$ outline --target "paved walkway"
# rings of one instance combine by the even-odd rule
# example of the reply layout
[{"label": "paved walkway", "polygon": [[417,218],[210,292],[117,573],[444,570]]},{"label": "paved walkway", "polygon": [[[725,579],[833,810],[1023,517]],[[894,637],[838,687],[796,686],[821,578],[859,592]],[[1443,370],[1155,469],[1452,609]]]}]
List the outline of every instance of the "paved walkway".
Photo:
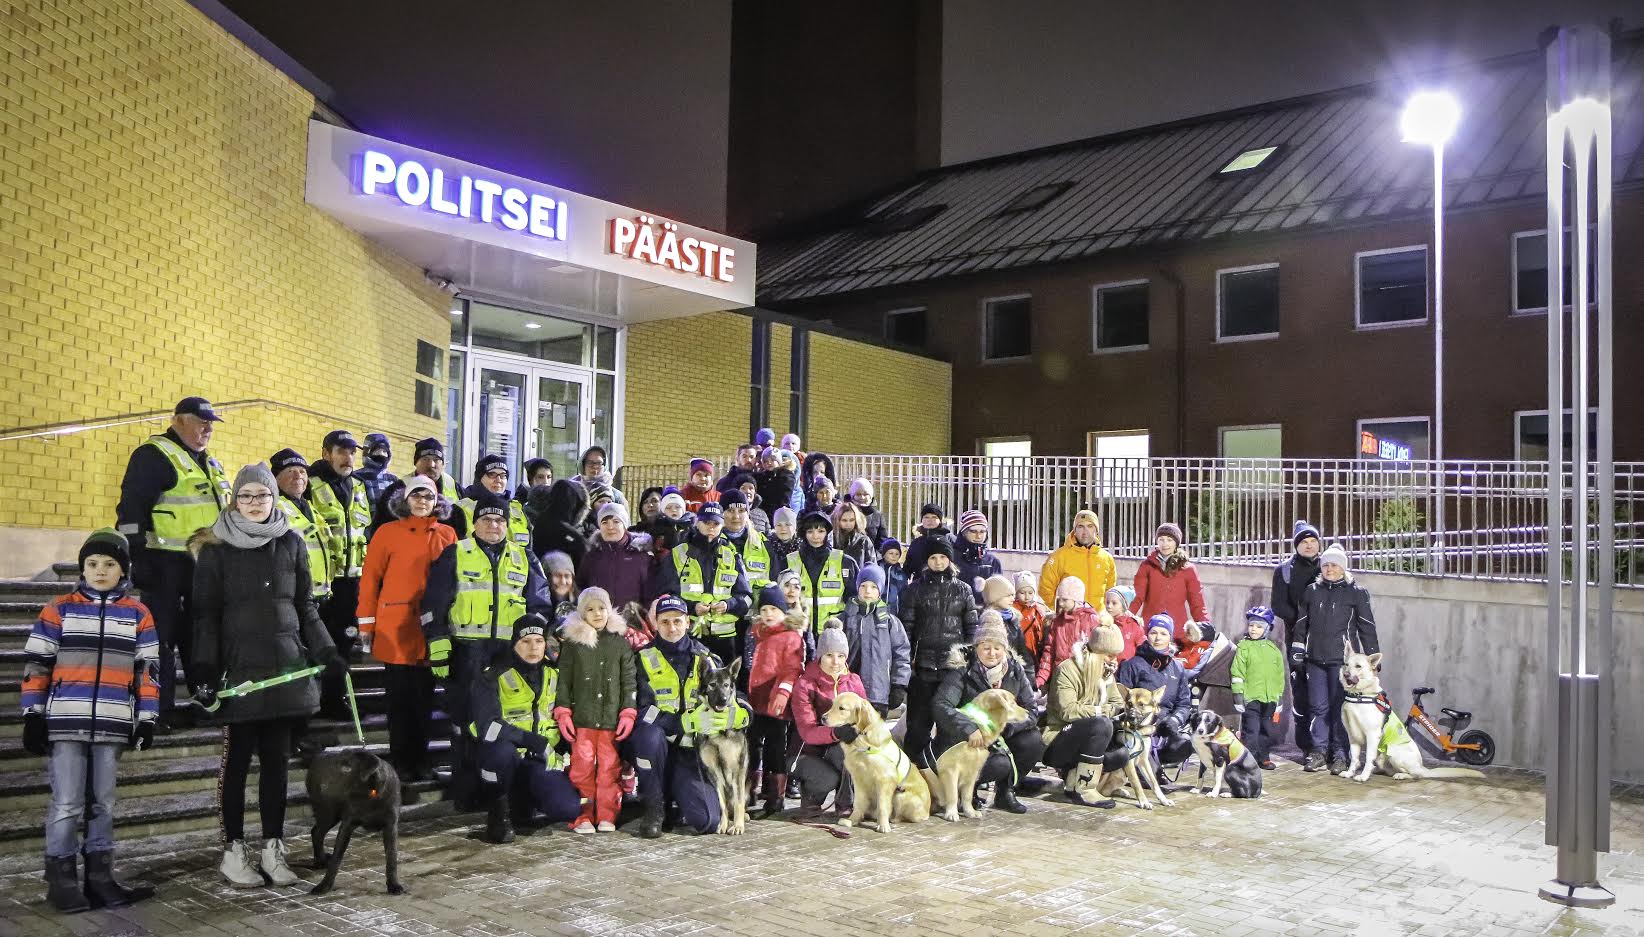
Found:
[{"label": "paved walkway", "polygon": [[[147,843],[127,851],[161,850],[122,862],[126,877],[164,883],[159,897],[132,909],[64,917],[45,909],[37,870],[0,876],[0,935],[169,935],[346,934],[502,937],[525,934],[665,935],[728,934],[839,937],[846,935],[1147,934],[1194,935],[1615,935],[1644,933],[1644,791],[1624,790],[1614,800],[1614,852],[1601,859],[1602,876],[1619,900],[1609,911],[1567,911],[1537,899],[1533,891],[1553,870],[1552,850],[1542,844],[1540,779],[1521,773],[1493,770],[1487,782],[1394,782],[1380,776],[1364,787],[1286,764],[1268,776],[1268,795],[1258,802],[1217,801],[1183,793],[1175,809],[1098,811],[1035,797],[1022,818],[986,812],[981,820],[896,827],[888,836],[860,830],[847,840],[782,820],[754,822],[745,838],[669,836],[649,842],[622,833],[579,838],[559,828],[538,831],[503,848],[471,839],[475,815],[418,820],[402,836],[402,874],[410,895],[384,895],[381,850],[375,841],[357,839],[335,893],[316,899],[297,889],[236,892],[219,882],[210,836]],[[306,855],[307,835],[294,837],[293,856]]]}]

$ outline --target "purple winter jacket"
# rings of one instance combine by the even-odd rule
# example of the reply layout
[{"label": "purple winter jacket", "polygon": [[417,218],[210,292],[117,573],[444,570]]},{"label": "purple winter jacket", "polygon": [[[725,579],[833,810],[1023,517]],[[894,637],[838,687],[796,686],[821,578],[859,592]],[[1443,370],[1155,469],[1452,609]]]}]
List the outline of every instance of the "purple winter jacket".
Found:
[{"label": "purple winter jacket", "polygon": [[647,534],[630,532],[619,542],[608,543],[596,532],[590,541],[588,551],[578,566],[577,579],[579,588],[596,586],[608,591],[614,609],[620,609],[631,600],[645,606],[651,598],[647,592],[653,569],[653,541]]}]

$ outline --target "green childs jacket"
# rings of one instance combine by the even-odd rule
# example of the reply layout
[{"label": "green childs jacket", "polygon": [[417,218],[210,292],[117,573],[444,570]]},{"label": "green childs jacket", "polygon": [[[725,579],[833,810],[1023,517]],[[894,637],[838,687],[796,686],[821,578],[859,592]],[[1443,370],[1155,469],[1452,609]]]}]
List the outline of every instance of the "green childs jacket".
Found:
[{"label": "green childs jacket", "polygon": [[578,728],[615,729],[622,709],[635,709],[637,684],[635,654],[625,636],[626,626],[620,613],[610,611],[603,629],[596,631],[575,612],[568,616],[562,628],[558,664],[559,680],[556,707],[570,708],[573,725]]},{"label": "green childs jacket", "polygon": [[1277,703],[1282,697],[1285,688],[1286,666],[1284,652],[1275,642],[1267,638],[1257,639],[1246,638],[1238,642],[1231,668],[1231,691],[1236,695],[1242,695],[1247,701]]}]

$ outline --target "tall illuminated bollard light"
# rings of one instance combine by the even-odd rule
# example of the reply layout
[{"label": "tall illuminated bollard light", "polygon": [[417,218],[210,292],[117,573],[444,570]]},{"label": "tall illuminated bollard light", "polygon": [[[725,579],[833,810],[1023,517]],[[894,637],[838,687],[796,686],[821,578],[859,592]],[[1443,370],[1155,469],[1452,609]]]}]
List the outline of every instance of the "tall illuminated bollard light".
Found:
[{"label": "tall illuminated bollard light", "polygon": [[1430,146],[1433,159],[1433,246],[1434,404],[1431,439],[1431,457],[1436,467],[1435,478],[1436,505],[1432,521],[1435,533],[1434,554],[1430,572],[1443,575],[1445,563],[1445,476],[1443,464],[1444,413],[1443,367],[1443,153],[1460,120],[1460,108],[1453,95],[1440,91],[1424,91],[1411,96],[1402,115],[1400,124],[1403,141]]},{"label": "tall illuminated bollard light", "polygon": [[[1547,598],[1547,724],[1546,843],[1557,848],[1557,876],[1539,889],[1543,898],[1574,907],[1605,907],[1615,899],[1598,881],[1597,853],[1609,851],[1613,671],[1614,516],[1612,310],[1610,38],[1597,28],[1578,27],[1559,30],[1546,49],[1547,150],[1548,392],[1549,432]],[[1566,385],[1571,399],[1570,496],[1565,496],[1563,421]],[[1596,446],[1589,456],[1589,377],[1597,362]],[[1570,581],[1567,596],[1561,581],[1565,553],[1561,520],[1571,524]],[[1590,586],[1595,544],[1588,523],[1596,519],[1596,586]],[[1564,231],[1570,240],[1570,264],[1564,258]],[[1589,612],[1596,592],[1597,613]]]}]

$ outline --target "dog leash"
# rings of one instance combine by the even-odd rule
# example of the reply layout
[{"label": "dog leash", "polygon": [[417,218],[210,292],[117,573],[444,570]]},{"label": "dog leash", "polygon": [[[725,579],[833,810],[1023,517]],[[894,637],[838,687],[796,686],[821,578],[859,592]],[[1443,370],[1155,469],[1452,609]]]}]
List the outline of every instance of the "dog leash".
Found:
[{"label": "dog leash", "polygon": [[217,692],[209,705],[192,698],[189,702],[199,707],[208,713],[216,713],[221,706],[222,700],[242,697],[274,687],[319,674],[325,669],[323,665],[317,665],[258,681],[245,681],[233,687],[227,687]]},{"label": "dog leash", "polygon": [[356,734],[359,744],[363,748],[366,743],[360,718],[358,706],[350,670],[344,669],[345,690]]}]

